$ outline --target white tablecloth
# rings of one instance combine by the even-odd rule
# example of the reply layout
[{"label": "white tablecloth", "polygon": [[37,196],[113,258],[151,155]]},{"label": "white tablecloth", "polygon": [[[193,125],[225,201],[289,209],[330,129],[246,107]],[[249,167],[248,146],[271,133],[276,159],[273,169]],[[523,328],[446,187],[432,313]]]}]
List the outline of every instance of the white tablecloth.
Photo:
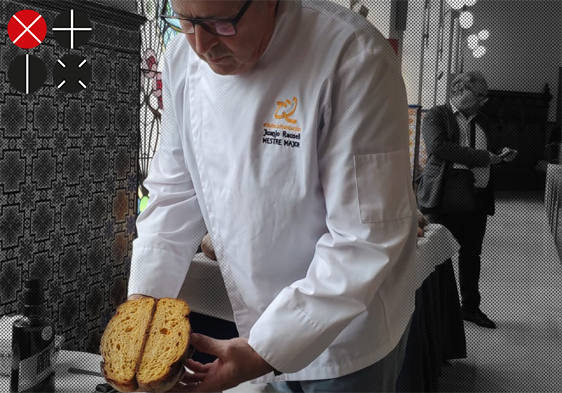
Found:
[{"label": "white tablecloth", "polygon": [[229,321],[234,321],[232,310],[218,263],[206,257],[202,252],[195,255],[188,272],[185,280],[178,297],[187,301],[191,310],[198,313]]},{"label": "white tablecloth", "polygon": [[[90,353],[73,351],[61,350],[58,355],[55,367],[56,376],[55,379],[55,385],[56,393],[95,393],[95,388],[97,384],[105,383],[105,378],[96,376],[72,374],[68,372],[68,368],[72,367],[95,372],[100,372],[100,363],[102,359],[101,355]],[[266,384],[253,384],[246,382],[232,389],[226,390],[223,393],[244,393],[261,392],[266,388]],[[10,378],[0,374],[0,392],[10,392]]]},{"label": "white tablecloth", "polygon": [[[194,257],[185,281],[178,297],[187,301],[191,309],[195,312],[229,321],[234,321],[231,307],[219,267],[217,262],[206,257],[202,252]],[[425,236],[418,239],[418,246],[416,252],[416,288],[420,287],[425,279],[434,271],[436,266],[450,258],[458,251],[459,246],[452,234],[440,224],[430,224],[426,227]]]},{"label": "white tablecloth", "polygon": [[[55,366],[55,387],[57,393],[71,393],[86,392],[90,393],[94,392],[97,384],[104,383],[105,379],[101,377],[86,375],[80,375],[72,374],[68,372],[69,367],[74,367],[91,371],[100,372],[100,368],[101,356],[96,354],[81,352],[61,350],[58,354]],[[0,392],[10,392],[10,378],[5,376],[0,376]]]},{"label": "white tablecloth", "polygon": [[436,266],[444,262],[456,254],[460,247],[457,241],[448,229],[439,224],[429,224],[425,229],[425,233],[424,237],[418,239],[418,243],[416,253],[416,288],[420,287],[425,279],[435,270]]}]

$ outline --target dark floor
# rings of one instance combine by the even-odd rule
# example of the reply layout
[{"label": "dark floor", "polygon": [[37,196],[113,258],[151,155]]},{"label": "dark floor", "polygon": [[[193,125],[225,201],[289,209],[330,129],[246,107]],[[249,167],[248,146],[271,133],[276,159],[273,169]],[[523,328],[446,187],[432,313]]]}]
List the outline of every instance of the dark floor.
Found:
[{"label": "dark floor", "polygon": [[496,216],[490,218],[484,244],[481,277],[482,309],[499,325],[496,330],[483,329],[471,323],[465,323],[468,352],[467,359],[452,362],[443,368],[440,391],[470,391],[474,392],[493,391],[562,391],[562,268],[547,226],[542,194],[520,193],[515,195],[502,194],[498,199]]}]

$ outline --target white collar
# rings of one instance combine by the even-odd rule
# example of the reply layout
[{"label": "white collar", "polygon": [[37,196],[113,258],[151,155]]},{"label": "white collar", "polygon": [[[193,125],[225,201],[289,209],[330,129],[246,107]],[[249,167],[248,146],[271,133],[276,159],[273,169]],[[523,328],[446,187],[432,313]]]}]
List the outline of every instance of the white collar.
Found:
[{"label": "white collar", "polygon": [[462,115],[468,122],[472,121],[476,116],[476,114],[474,114],[468,117],[468,118],[457,108],[451,103],[450,103],[453,114],[457,115],[458,114]]}]

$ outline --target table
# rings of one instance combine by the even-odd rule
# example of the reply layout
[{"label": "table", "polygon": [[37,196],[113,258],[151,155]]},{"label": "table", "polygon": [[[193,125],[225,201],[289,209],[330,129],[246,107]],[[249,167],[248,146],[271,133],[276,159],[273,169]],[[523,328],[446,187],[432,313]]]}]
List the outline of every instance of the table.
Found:
[{"label": "table", "polygon": [[460,246],[450,231],[440,224],[431,223],[426,226],[424,237],[418,238],[416,253],[416,287],[420,288],[425,280],[435,271],[436,267],[450,258],[458,251]]},{"label": "table", "polygon": [[[58,354],[55,366],[56,377],[55,378],[55,385],[56,393],[90,393],[95,392],[95,388],[97,384],[105,383],[105,378],[98,376],[72,374],[68,372],[68,368],[73,367],[96,372],[100,372],[101,355],[97,354],[75,351],[61,350]],[[236,388],[225,390],[224,393],[244,393],[261,391],[260,386],[252,386],[249,382],[240,385]],[[0,375],[0,392],[10,392],[10,380],[8,376]]]},{"label": "table", "polygon": [[547,168],[545,191],[545,205],[549,226],[555,242],[558,254],[562,262],[562,216],[561,212],[562,208],[562,165],[549,164]]},{"label": "table", "polygon": [[461,316],[459,299],[451,257],[458,251],[459,246],[451,233],[443,226],[436,224],[431,224],[427,229],[425,238],[418,239],[417,258],[416,262],[418,286],[416,293],[416,306],[413,316],[403,367],[397,383],[397,391],[407,392],[428,391],[437,391],[440,372],[444,360],[466,357],[466,343],[463,320]]},{"label": "table", "polygon": [[[193,312],[232,322],[234,321],[233,314],[218,263],[208,258],[202,253],[197,253],[193,259],[178,297],[187,301]],[[459,245],[449,231],[440,224],[429,224],[426,228],[424,237],[418,239],[418,244],[416,252],[416,288],[420,288],[423,283],[440,263],[444,262],[458,251]]]},{"label": "table", "polygon": [[227,321],[234,322],[233,313],[218,263],[208,258],[202,253],[197,253],[192,261],[178,297],[187,301],[192,312],[198,313],[204,315]]},{"label": "table", "polygon": [[[97,384],[104,383],[105,379],[102,377],[86,375],[78,375],[68,373],[68,367],[75,367],[96,372],[100,372],[100,368],[101,356],[97,354],[73,351],[61,350],[58,353],[55,365],[55,371],[56,375],[55,382],[56,393],[71,393],[86,392],[90,393],[94,392]],[[10,392],[10,378],[5,376],[0,375],[0,392]]]}]

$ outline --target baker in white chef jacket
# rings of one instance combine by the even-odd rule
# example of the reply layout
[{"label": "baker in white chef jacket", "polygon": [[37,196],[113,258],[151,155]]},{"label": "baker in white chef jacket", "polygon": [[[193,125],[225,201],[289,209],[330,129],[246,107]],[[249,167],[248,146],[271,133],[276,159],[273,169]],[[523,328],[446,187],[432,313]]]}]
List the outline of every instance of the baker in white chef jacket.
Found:
[{"label": "baker in white chef jacket", "polygon": [[241,338],[220,341],[195,333],[191,339],[197,350],[219,356],[215,363],[203,365],[191,360],[186,365],[197,373],[185,378],[174,390],[218,391],[248,380],[277,381],[273,386],[282,391],[393,391],[403,357],[407,329],[414,306],[413,276],[416,234],[415,204],[409,171],[407,101],[399,63],[385,38],[364,18],[329,1],[310,2],[265,0],[172,0],[172,5],[183,30],[167,47],[163,77],[164,108],[161,142],[144,184],[150,193],[150,203],[137,219],[138,237],[134,242],[128,293],[164,297],[177,297],[191,261],[206,231],[210,233]]}]

